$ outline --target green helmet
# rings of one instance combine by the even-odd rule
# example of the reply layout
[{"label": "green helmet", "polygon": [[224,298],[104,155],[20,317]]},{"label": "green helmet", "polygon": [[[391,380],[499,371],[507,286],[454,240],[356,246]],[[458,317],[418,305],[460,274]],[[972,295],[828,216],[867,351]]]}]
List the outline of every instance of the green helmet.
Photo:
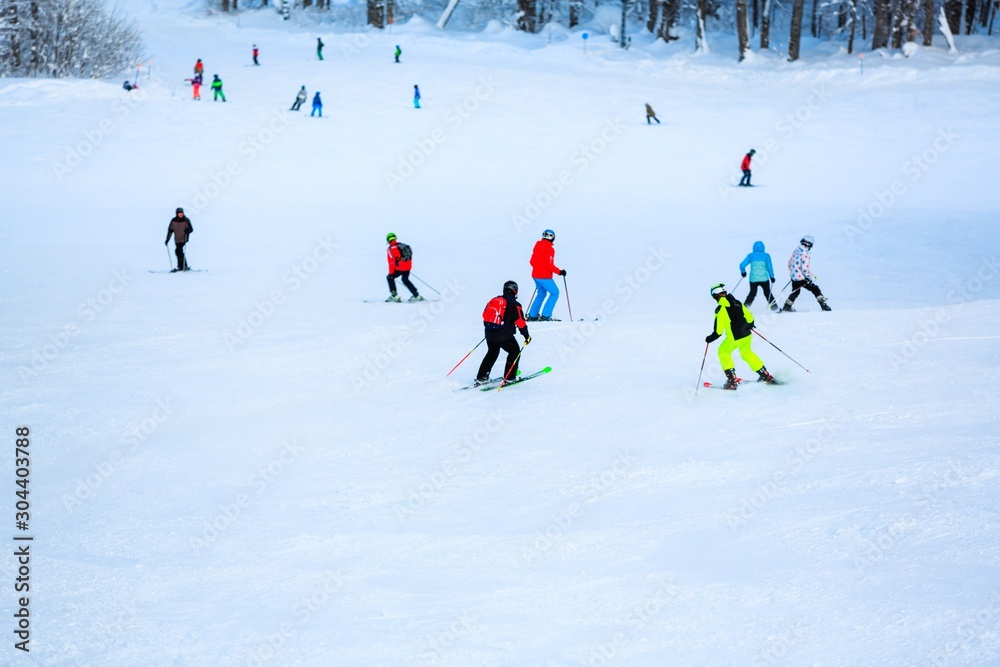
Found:
[{"label": "green helmet", "polygon": [[725,285],[721,283],[714,285],[710,288],[710,293],[714,299],[726,293]]},{"label": "green helmet", "polygon": [[390,242],[397,239],[397,238],[396,234],[390,232],[390,233],[387,234],[386,239],[387,242]]}]

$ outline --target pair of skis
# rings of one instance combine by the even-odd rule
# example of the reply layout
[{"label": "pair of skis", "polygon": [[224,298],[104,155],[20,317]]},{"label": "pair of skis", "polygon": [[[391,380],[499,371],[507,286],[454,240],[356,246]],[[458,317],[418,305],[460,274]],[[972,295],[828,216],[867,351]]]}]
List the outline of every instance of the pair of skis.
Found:
[{"label": "pair of skis", "polygon": [[[720,389],[724,390],[725,388],[722,384],[714,384],[710,382],[706,381],[701,385],[705,388]],[[775,379],[768,383],[761,380],[757,380],[756,383],[779,385],[783,384],[783,383]],[[753,384],[745,382],[742,378],[737,378],[737,385],[739,386],[745,384]]]},{"label": "pair of skis", "polygon": [[503,378],[495,378],[483,383],[474,384],[462,387],[458,390],[466,390],[475,388],[484,391],[494,391],[530,380],[551,372],[552,368],[548,366],[538,371],[529,375],[519,376],[514,379],[503,382]]}]

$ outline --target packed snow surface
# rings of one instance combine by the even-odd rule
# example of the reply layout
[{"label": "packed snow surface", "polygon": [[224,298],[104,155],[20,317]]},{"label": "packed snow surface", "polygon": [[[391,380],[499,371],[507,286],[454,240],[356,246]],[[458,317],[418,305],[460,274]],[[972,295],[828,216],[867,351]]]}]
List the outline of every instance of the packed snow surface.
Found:
[{"label": "packed snow surface", "polygon": [[[813,45],[798,64],[763,51],[739,66],[723,38],[704,56],[638,36],[626,52],[592,29],[585,55],[579,30],[524,36],[495,25],[482,33],[440,32],[426,20],[363,34],[262,11],[221,18],[160,2],[140,12],[151,60],[131,94],[117,81],[0,81],[3,315],[4,513],[12,535],[31,535],[31,654],[13,648],[16,560],[3,558],[4,665],[944,665],[1000,663],[1000,509],[997,420],[1000,394],[1000,254],[995,158],[1000,152],[1000,53],[985,40],[865,59]],[[745,298],[737,265],[759,239],[772,255],[780,291],[789,256],[804,233],[816,237],[811,263],[833,312],[804,292],[793,313],[771,314],[758,295],[756,351],[783,385],[766,386],[737,358],[741,390],[695,389],[714,314],[709,286],[724,281]],[[482,338],[481,311],[505,280],[517,279],[525,308],[533,290],[527,258],[544,228],[556,230],[556,263],[568,271],[553,323],[534,323],[521,360],[526,373],[551,364],[551,374],[498,392],[467,391],[486,346],[444,376]],[[411,244],[423,304],[386,304],[385,234]],[[30,426],[30,530],[15,530],[15,428]],[[170,274],[173,246],[161,246],[175,207],[184,207],[194,226],[187,259],[198,272]],[[222,78],[228,102],[192,101],[186,79],[197,57]],[[753,188],[737,188],[739,161],[754,147]],[[722,383],[716,343],[709,347],[703,381]],[[310,95],[301,112],[287,111],[302,84]],[[316,90],[325,101],[322,118],[307,115]],[[663,124],[646,125],[644,103],[653,106]],[[412,85],[420,85],[423,109],[412,108]]]}]

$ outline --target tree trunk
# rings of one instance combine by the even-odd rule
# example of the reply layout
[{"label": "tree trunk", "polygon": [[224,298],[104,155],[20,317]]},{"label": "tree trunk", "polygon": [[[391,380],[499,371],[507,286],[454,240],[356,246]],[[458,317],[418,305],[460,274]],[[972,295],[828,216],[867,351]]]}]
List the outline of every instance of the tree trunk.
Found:
[{"label": "tree trunk", "polygon": [[857,0],[851,0],[850,8],[849,12],[850,30],[848,46],[848,53],[852,55],[853,51],[854,41],[856,32],[857,16]]},{"label": "tree trunk", "polygon": [[698,0],[696,16],[697,23],[696,30],[696,52],[706,53],[708,50],[707,38],[705,26],[706,18],[707,14],[706,7],[708,0]]},{"label": "tree trunk", "polygon": [[736,17],[739,46],[739,61],[743,61],[750,45],[748,30],[747,15],[747,0],[736,0]]},{"label": "tree trunk", "polygon": [[763,0],[763,4],[761,16],[760,33],[760,49],[763,50],[769,49],[769,36],[771,20],[771,0]]},{"label": "tree trunk", "polygon": [[943,5],[948,23],[951,31],[953,35],[960,34],[961,28],[962,0],[945,0]]},{"label": "tree trunk", "polygon": [[370,26],[377,29],[383,29],[385,26],[385,8],[384,4],[385,0],[367,0],[367,21]]},{"label": "tree trunk", "polygon": [[578,25],[580,22],[582,6],[582,0],[570,0],[569,7],[569,27],[572,28]]},{"label": "tree trunk", "polygon": [[517,29],[524,32],[533,33],[537,32],[537,0],[518,0],[518,15],[516,25]]},{"label": "tree trunk", "polygon": [[660,15],[662,7],[662,0],[650,0],[649,7],[649,11],[647,21],[647,30],[655,35],[657,31],[659,24]]},{"label": "tree trunk", "polygon": [[873,29],[872,48],[873,51],[888,46],[891,28],[891,23],[890,0],[875,0],[874,13],[875,24]]},{"label": "tree trunk", "polygon": [[818,12],[818,8],[819,0],[813,0],[811,15],[811,22],[810,31],[813,38],[819,37],[818,36],[817,18]]},{"label": "tree trunk", "polygon": [[752,26],[754,30],[758,29],[760,24],[759,21],[760,17],[759,16],[760,5],[759,0],[753,0],[751,8],[752,10]]},{"label": "tree trunk", "polygon": [[799,57],[802,23],[804,11],[804,0],[794,0],[793,4],[790,28],[790,32],[788,58],[789,61],[796,61]]}]

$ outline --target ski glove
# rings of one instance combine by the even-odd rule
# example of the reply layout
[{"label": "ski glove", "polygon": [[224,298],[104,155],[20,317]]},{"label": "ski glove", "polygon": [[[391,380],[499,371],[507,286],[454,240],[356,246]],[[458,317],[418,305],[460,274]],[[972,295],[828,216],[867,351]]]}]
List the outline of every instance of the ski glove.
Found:
[{"label": "ski glove", "polygon": [[528,328],[520,329],[520,333],[525,340],[526,345],[529,340],[531,338],[527,329]]},{"label": "ski glove", "polygon": [[748,275],[744,272],[741,272],[741,277],[744,278]]},{"label": "ski glove", "polygon": [[164,245],[167,246],[169,242],[169,238],[165,240]]},{"label": "ski glove", "polygon": [[776,281],[776,279],[772,277],[770,280],[773,285]]},{"label": "ski glove", "polygon": [[718,334],[714,332],[713,333],[706,337],[705,342],[709,343],[713,342],[719,338],[720,338],[719,334]]},{"label": "ski glove", "polygon": [[559,275],[564,277],[567,275],[565,269],[564,269],[559,272]]},{"label": "ski glove", "polygon": [[532,340],[530,336],[527,336],[524,341],[524,345],[527,346],[531,341]]}]

